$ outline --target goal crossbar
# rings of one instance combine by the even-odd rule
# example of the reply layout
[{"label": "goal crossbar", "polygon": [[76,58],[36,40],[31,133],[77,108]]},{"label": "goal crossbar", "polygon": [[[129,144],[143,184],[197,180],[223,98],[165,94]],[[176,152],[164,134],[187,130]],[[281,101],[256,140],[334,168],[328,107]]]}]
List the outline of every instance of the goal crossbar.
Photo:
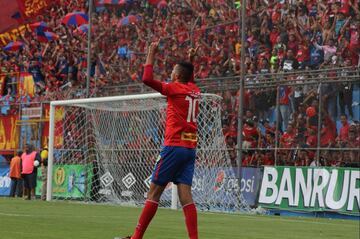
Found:
[{"label": "goal crossbar", "polygon": [[[151,93],[147,94],[141,94],[129,95],[121,96],[101,97],[90,98],[76,99],[71,100],[51,101],[50,104],[52,106],[59,106],[66,105],[79,104],[94,103],[98,103],[115,101],[136,100],[145,99],[160,98],[164,98],[167,96],[164,96],[159,93]],[[208,96],[215,97],[221,99],[222,97],[215,94],[203,93],[200,95],[204,96]]]},{"label": "goal crossbar", "polygon": [[[49,124],[49,131],[48,154],[48,166],[47,175],[48,173],[47,182],[47,189],[46,200],[51,202],[52,198],[52,187],[53,169],[52,171],[54,160],[54,151],[55,117],[55,107],[76,105],[83,104],[99,103],[120,101],[135,100],[153,99],[160,98],[166,98],[159,93],[151,93],[149,94],[140,94],[120,96],[102,97],[89,98],[54,101],[50,101]],[[215,94],[202,93],[202,96],[214,97],[215,98],[222,99],[222,97]]]},{"label": "goal crossbar", "polygon": [[[164,141],[167,116],[167,97],[158,93],[142,94],[106,97],[64,100],[50,102],[47,183],[46,199],[72,200],[113,203],[138,206],[143,205],[151,184],[151,177],[154,165],[160,158],[161,149],[160,144]],[[196,156],[192,187],[192,195],[197,204],[199,210],[230,212],[250,212],[251,208],[242,194],[240,186],[236,187],[233,183],[240,182],[241,174],[229,155],[234,152],[228,149],[223,131],[222,118],[223,106],[222,97],[215,94],[202,94],[197,102],[198,112],[196,119],[193,104],[189,100],[187,121],[192,118],[198,125]],[[170,182],[166,187],[159,203],[160,207],[170,207],[177,210],[178,204],[178,195],[176,185]]]}]

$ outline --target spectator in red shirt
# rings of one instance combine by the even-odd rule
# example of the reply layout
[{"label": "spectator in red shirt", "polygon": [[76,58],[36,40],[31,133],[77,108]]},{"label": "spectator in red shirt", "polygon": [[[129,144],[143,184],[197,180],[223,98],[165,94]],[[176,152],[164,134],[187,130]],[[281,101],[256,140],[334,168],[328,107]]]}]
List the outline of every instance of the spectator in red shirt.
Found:
[{"label": "spectator in red shirt", "polygon": [[290,101],[289,96],[291,93],[291,88],[290,88],[287,86],[280,86],[279,89],[279,107],[282,125],[278,128],[287,129],[290,115],[290,104],[289,106]]},{"label": "spectator in red shirt", "polygon": [[287,128],[287,131],[281,136],[280,141],[280,147],[283,148],[292,148],[294,145],[295,137],[296,135],[295,130],[294,130],[292,125],[290,123]]},{"label": "spectator in red shirt", "polygon": [[302,69],[304,69],[309,63],[310,57],[310,53],[308,45],[306,43],[302,43],[304,44],[299,45],[299,48],[296,55],[296,59],[297,59],[299,63],[299,67]]},{"label": "spectator in red shirt", "polygon": [[344,113],[342,116],[341,114],[340,120],[342,125],[340,129],[339,135],[337,140],[341,142],[342,141],[347,141],[348,137],[349,128],[350,126],[347,120],[347,117]]},{"label": "spectator in red shirt", "polygon": [[306,144],[311,148],[313,148],[317,147],[317,127],[315,126],[310,126],[308,129],[308,136],[306,140]]},{"label": "spectator in red shirt", "polygon": [[335,123],[328,114],[325,113],[324,116],[323,122],[323,126],[321,130],[321,139],[320,141],[321,147],[327,147],[332,144],[335,143],[336,135],[336,125]]},{"label": "spectator in red shirt", "polygon": [[271,150],[267,150],[269,151],[266,151],[264,156],[262,160],[262,166],[273,166],[275,162],[274,155],[272,151]]},{"label": "spectator in red shirt", "polygon": [[326,161],[328,162],[327,165],[333,167],[338,167],[342,165],[343,161],[343,155],[341,151],[339,150],[332,150],[331,152],[330,150],[329,159]]},{"label": "spectator in red shirt", "polygon": [[249,144],[251,148],[253,148],[257,147],[260,134],[253,120],[249,119],[248,118],[245,122],[242,133],[244,137],[244,143],[248,143]]},{"label": "spectator in red shirt", "polygon": [[356,124],[355,125],[354,123],[350,125],[348,133],[347,146],[351,148],[360,148],[360,142],[359,137],[360,135],[358,134],[359,132],[357,131]]},{"label": "spectator in red shirt", "polygon": [[252,150],[248,150],[250,151],[245,152],[245,156],[242,161],[242,166],[252,166],[254,165],[255,155],[253,151]]},{"label": "spectator in red shirt", "polygon": [[360,159],[359,161],[360,153],[359,149],[360,147],[360,142],[357,137],[358,136],[356,126],[355,124],[352,124],[350,127],[348,134],[348,138],[347,142],[346,147],[350,148],[354,148],[356,150],[353,150],[349,151],[349,159],[348,166],[355,167],[359,167],[360,165]]}]

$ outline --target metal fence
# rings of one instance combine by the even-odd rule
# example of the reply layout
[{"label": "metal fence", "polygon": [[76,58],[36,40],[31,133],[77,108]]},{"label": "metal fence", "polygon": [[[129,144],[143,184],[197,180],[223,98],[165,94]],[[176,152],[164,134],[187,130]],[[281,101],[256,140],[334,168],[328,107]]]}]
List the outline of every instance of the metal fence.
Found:
[{"label": "metal fence", "polygon": [[[269,164],[307,166],[311,165],[334,166],[352,166],[357,165],[359,156],[358,140],[359,134],[359,91],[360,73],[358,68],[329,68],[319,70],[247,75],[245,79],[243,133],[244,138],[240,144],[244,154],[242,164],[248,166],[257,166]],[[81,98],[86,92],[82,89],[69,87],[58,92],[52,93],[39,102],[22,102],[23,94],[9,102],[3,97],[0,105],[2,114],[0,120],[5,120],[10,114],[16,118],[16,148],[21,148],[25,141],[30,141],[40,148],[47,143],[43,136],[44,129],[48,119],[46,115],[46,105],[49,101],[64,98]],[[230,156],[235,167],[238,164],[235,159],[239,148],[237,144],[237,130],[239,102],[239,91],[240,77],[235,75],[219,78],[197,79],[198,84],[203,92],[216,93],[223,96],[223,109],[222,122]],[[94,96],[104,96],[133,94],[152,92],[149,87],[140,83],[98,88],[92,92]],[[349,136],[344,137],[339,133],[341,115],[347,116],[347,120],[352,124],[349,128]],[[38,112],[33,110],[39,108]]]}]

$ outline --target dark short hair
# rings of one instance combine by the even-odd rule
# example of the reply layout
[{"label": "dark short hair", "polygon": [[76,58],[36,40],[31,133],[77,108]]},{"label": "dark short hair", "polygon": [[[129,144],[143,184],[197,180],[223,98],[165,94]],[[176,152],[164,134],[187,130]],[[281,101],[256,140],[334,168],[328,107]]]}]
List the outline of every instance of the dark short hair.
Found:
[{"label": "dark short hair", "polygon": [[192,79],[194,68],[193,64],[189,62],[180,62],[176,64],[180,66],[180,70],[179,74],[181,75],[181,82],[187,83],[188,82]]}]

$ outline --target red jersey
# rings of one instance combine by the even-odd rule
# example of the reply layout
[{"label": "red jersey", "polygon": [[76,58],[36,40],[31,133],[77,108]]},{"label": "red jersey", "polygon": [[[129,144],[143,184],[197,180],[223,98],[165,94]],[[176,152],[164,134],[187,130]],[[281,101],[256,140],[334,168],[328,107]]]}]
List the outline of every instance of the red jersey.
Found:
[{"label": "red jersey", "polygon": [[289,148],[293,147],[294,142],[295,138],[295,133],[291,133],[285,132],[280,139],[280,142],[283,148]]},{"label": "red jersey", "polygon": [[274,160],[273,159],[266,156],[264,156],[262,166],[273,166],[274,164]]},{"label": "red jersey", "polygon": [[346,124],[341,127],[340,130],[339,136],[341,141],[347,141],[348,137],[348,133],[350,126],[346,121]]},{"label": "red jersey", "polygon": [[174,82],[176,83],[165,83],[153,79],[153,69],[152,65],[145,65],[143,80],[144,83],[167,97],[168,104],[167,107],[167,113],[165,135],[164,146],[179,146],[189,148],[196,148],[197,144],[197,124],[196,120],[198,112],[198,108],[200,97],[200,91],[194,82],[182,83]]},{"label": "red jersey", "polygon": [[246,155],[244,159],[242,161],[242,166],[251,166],[252,164],[253,159],[253,155]]},{"label": "red jersey", "polygon": [[317,135],[309,135],[306,140],[306,143],[309,147],[314,148],[317,146]]},{"label": "red jersey", "polygon": [[258,136],[258,132],[256,127],[252,127],[245,123],[243,129],[244,140],[249,141],[256,141],[256,140]]},{"label": "red jersey", "polygon": [[257,143],[257,140],[259,136],[259,134],[256,127],[252,127],[245,123],[243,129],[242,133],[244,136],[244,141],[247,141],[251,143],[251,146],[249,147],[256,147]]},{"label": "red jersey", "polygon": [[334,143],[336,138],[336,125],[334,121],[328,116],[325,117],[326,125],[326,126],[321,129],[321,136],[320,143],[322,147],[326,147],[330,145],[328,144]]}]

